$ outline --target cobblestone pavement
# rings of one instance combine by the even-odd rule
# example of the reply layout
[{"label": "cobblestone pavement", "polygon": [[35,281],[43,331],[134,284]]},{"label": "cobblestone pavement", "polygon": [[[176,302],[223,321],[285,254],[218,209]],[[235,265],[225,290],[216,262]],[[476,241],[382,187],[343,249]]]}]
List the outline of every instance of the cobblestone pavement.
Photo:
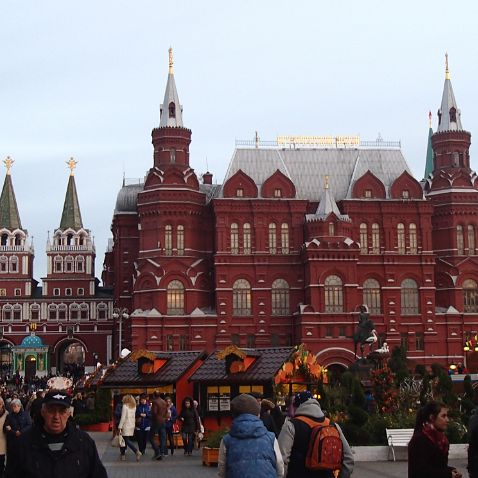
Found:
[{"label": "cobblestone pavement", "polygon": [[[151,460],[153,453],[149,444],[145,455],[138,464],[131,450],[126,451],[127,461],[119,461],[119,449],[110,447],[111,433],[90,433],[97,445],[99,454],[108,472],[109,478],[155,478],[159,476],[167,476],[173,478],[204,478],[217,476],[217,468],[202,466],[201,451],[195,450],[192,457],[185,457],[182,450],[177,450],[173,456],[169,456],[159,462]],[[354,478],[405,478],[407,474],[407,461],[397,462],[362,462],[356,463],[353,475]],[[449,462],[463,473],[463,478],[469,478],[466,469],[466,460],[462,459]]]}]

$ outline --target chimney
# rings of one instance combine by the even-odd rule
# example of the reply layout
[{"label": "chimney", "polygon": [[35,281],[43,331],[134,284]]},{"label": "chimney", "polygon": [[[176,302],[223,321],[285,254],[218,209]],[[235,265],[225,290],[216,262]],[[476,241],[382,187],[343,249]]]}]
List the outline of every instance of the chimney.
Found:
[{"label": "chimney", "polygon": [[213,174],[209,172],[207,172],[202,175],[203,180],[203,184],[207,184],[211,185],[212,183]]}]

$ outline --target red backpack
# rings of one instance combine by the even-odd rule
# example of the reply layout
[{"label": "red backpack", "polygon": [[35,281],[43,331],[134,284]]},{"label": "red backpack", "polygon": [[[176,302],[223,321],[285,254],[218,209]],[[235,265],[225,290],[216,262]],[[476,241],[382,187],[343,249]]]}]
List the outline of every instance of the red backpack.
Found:
[{"label": "red backpack", "polygon": [[339,471],[342,467],[343,451],[343,444],[336,426],[326,418],[320,423],[304,416],[296,416],[295,418],[307,424],[312,429],[306,455],[305,468],[316,471],[323,470]]}]

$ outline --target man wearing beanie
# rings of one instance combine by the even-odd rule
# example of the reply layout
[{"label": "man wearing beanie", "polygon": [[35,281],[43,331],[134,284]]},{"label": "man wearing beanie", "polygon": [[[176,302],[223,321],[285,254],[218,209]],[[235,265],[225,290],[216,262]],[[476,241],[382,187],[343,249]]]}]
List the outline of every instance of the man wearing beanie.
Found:
[{"label": "man wearing beanie", "polygon": [[[318,401],[314,399],[309,391],[304,391],[296,395],[294,399],[293,404],[296,409],[294,417],[284,423],[278,439],[284,463],[286,478],[316,478],[321,477],[334,478],[333,471],[313,471],[305,467],[305,460],[309,444],[312,428],[306,423],[295,417],[302,416],[309,418],[317,422],[318,425],[325,420],[325,416]],[[343,451],[342,468],[337,478],[349,478],[353,471],[354,461],[352,452],[349,445],[338,424],[335,424],[340,436],[343,447]]]},{"label": "man wearing beanie", "polygon": [[231,409],[234,419],[230,431],[221,441],[219,453],[218,474],[219,478],[282,478],[284,474],[284,466],[279,446],[274,434],[266,429],[259,417],[260,411],[260,404],[255,398],[248,394],[242,394],[231,400]]}]

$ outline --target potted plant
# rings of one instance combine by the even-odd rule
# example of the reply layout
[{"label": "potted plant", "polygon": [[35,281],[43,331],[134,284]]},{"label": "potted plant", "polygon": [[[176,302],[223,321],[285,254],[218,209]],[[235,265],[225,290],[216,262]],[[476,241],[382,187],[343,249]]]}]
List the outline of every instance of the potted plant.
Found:
[{"label": "potted plant", "polygon": [[229,432],[229,428],[222,428],[215,431],[209,432],[208,431],[206,443],[202,450],[202,455],[203,465],[208,466],[217,466],[218,462],[220,444],[223,437],[225,435]]}]

